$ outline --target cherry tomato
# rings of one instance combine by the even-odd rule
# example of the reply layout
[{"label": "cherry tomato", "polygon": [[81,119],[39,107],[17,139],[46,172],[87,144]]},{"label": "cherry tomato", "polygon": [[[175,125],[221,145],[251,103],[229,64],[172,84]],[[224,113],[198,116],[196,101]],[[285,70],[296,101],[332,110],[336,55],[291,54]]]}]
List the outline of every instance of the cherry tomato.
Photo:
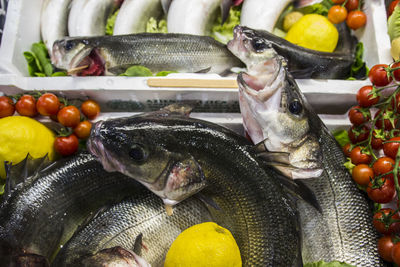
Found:
[{"label": "cherry tomato", "polygon": [[[363,141],[367,139],[369,135],[370,129],[366,126],[365,125],[360,128],[362,129],[357,128],[354,126],[351,127],[348,131],[348,135],[352,143],[355,144]],[[355,130],[359,131],[359,134],[357,135],[352,131]]]},{"label": "cherry tomato", "polygon": [[36,105],[36,101],[34,97],[30,95],[23,95],[17,102],[15,106],[15,107],[17,111],[20,115],[29,117],[33,117],[37,115]]},{"label": "cherry tomato", "polygon": [[335,4],[341,4],[345,2],[345,0],[333,0],[331,1]]},{"label": "cherry tomato", "polygon": [[55,95],[51,93],[46,93],[39,97],[39,98],[36,104],[36,107],[39,113],[44,116],[56,115],[59,110],[60,103],[58,97]]},{"label": "cherry tomato", "polygon": [[351,150],[350,149],[351,145],[352,144],[348,143],[342,148],[344,154],[348,157],[350,157]]},{"label": "cherry tomato", "polygon": [[396,6],[399,2],[399,0],[394,0],[396,1],[392,1],[389,6],[387,12],[387,17],[391,17],[390,16],[393,12]]},{"label": "cherry tomato", "polygon": [[92,120],[96,118],[99,115],[100,111],[100,107],[98,103],[96,101],[92,100],[88,100],[84,102],[83,102],[81,106],[82,113],[89,119]]},{"label": "cherry tomato", "polygon": [[395,80],[400,81],[400,66],[400,62],[395,62],[397,63],[393,63],[391,66],[392,69],[399,68],[399,69],[393,70],[393,75]]},{"label": "cherry tomato", "polygon": [[371,160],[372,159],[370,155],[365,154],[361,152],[362,147],[357,146],[351,151],[350,156],[352,163],[356,165],[361,164],[369,164]]},{"label": "cherry tomato", "polygon": [[383,148],[383,140],[380,138],[376,138],[376,134],[377,133],[373,132],[373,135],[371,139],[371,145],[373,149],[377,149],[378,150],[382,148]]},{"label": "cherry tomato", "polygon": [[14,115],[15,109],[14,104],[11,98],[10,98],[6,96],[1,96],[0,99],[0,118],[1,118]]},{"label": "cherry tomato", "polygon": [[[391,223],[392,220],[400,220],[400,218],[399,214],[392,209],[388,208],[383,208],[376,212],[373,217],[373,224],[377,230],[379,232],[383,234],[389,234],[396,233],[400,231],[400,222],[393,222]],[[394,214],[391,216],[390,218],[390,214]],[[381,221],[383,220],[384,222]]]},{"label": "cherry tomato", "polygon": [[361,88],[360,88],[358,92],[357,93],[356,98],[358,102],[361,107],[369,107],[378,103],[379,99],[379,96],[375,97],[371,96],[373,95],[368,95],[372,92],[373,88],[372,86],[365,86]]},{"label": "cherry tomato", "polygon": [[390,235],[385,235],[378,240],[378,252],[381,257],[386,261],[391,262],[393,262],[392,256],[392,252],[394,245],[394,244]]},{"label": "cherry tomato", "polygon": [[386,64],[377,64],[371,68],[369,73],[368,76],[370,80],[374,85],[379,86],[385,86],[389,84],[392,80],[392,77],[388,77],[388,74],[386,70],[384,69],[388,67],[388,65]]},{"label": "cherry tomato", "polygon": [[[375,161],[372,168],[375,175],[376,176],[378,176],[389,172],[392,171],[395,164],[395,162],[392,158],[388,157],[382,157]],[[393,179],[393,174],[389,174],[389,175],[384,176],[391,179]]]},{"label": "cherry tomato", "polygon": [[350,11],[347,17],[346,22],[347,26],[352,29],[355,30],[356,30],[364,26],[365,26],[367,18],[364,12],[363,12],[359,10],[353,10],[355,11]]},{"label": "cherry tomato", "polygon": [[[371,200],[377,203],[388,203],[392,200],[395,195],[395,190],[394,183],[392,179],[380,178],[369,182],[366,192]],[[374,186],[375,183],[379,184],[379,187]]]},{"label": "cherry tomato", "polygon": [[[382,129],[383,126],[383,129],[387,130],[391,130],[394,128],[390,120],[391,119],[388,119],[384,118],[382,123],[382,118],[380,119],[378,119],[375,124],[376,128],[381,129]],[[392,113],[394,112],[390,110],[385,110],[383,114],[383,117],[394,117],[394,121],[393,121],[395,126],[397,125],[398,119],[396,115]],[[382,110],[378,110],[376,114],[375,113],[374,118],[378,117],[380,114]]]},{"label": "cherry tomato", "polygon": [[328,12],[328,18],[332,23],[337,24],[338,24],[346,20],[347,14],[347,10],[346,8],[339,5],[335,5],[331,7]]},{"label": "cherry tomato", "polygon": [[389,143],[384,143],[383,146],[383,150],[386,156],[390,157],[394,160],[397,154],[398,149],[400,145],[400,142],[399,143],[393,142],[391,141],[400,141],[400,138],[400,137],[396,137],[392,138],[387,141]]},{"label": "cherry tomato", "polygon": [[391,252],[391,257],[393,262],[397,264],[395,265],[400,265],[400,242],[399,242],[395,244],[394,245],[391,251],[392,253]]},{"label": "cherry tomato", "polygon": [[89,137],[92,126],[92,122],[91,124],[90,122],[86,120],[81,122],[74,128],[74,132],[76,136],[80,139],[86,139]]},{"label": "cherry tomato", "polygon": [[[58,122],[57,114],[53,115],[51,115],[49,116],[51,120],[56,121],[54,122]],[[65,107],[65,104],[64,103],[60,103],[59,110],[60,110]]]},{"label": "cherry tomato", "polygon": [[359,0],[348,0],[345,6],[348,11],[352,11],[353,10],[358,9],[359,4]]},{"label": "cherry tomato", "polygon": [[359,106],[355,106],[351,108],[348,114],[349,119],[352,124],[356,126],[360,125],[366,122],[370,119],[370,113],[368,109],[368,116],[367,114],[366,118],[360,110],[361,107]]},{"label": "cherry tomato", "polygon": [[353,168],[352,173],[353,180],[358,184],[362,186],[367,186],[369,183],[374,177],[374,173],[372,169],[368,165],[364,164],[358,164]]},{"label": "cherry tomato", "polygon": [[79,124],[80,120],[80,113],[79,109],[74,106],[67,106],[63,108],[57,113],[57,118],[60,123],[65,126],[74,128],[75,127]]},{"label": "cherry tomato", "polygon": [[57,152],[63,156],[68,156],[73,154],[78,151],[79,143],[78,139],[75,134],[71,134],[70,136],[66,137],[58,137],[56,138],[54,143],[54,147]]}]

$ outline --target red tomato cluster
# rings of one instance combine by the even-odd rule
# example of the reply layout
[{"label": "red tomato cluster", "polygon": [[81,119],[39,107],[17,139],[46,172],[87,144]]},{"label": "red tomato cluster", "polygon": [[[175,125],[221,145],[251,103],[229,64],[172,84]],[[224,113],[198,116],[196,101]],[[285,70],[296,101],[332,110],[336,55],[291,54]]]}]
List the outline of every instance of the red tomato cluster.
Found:
[{"label": "red tomato cluster", "polygon": [[[72,105],[65,105],[65,103],[61,103],[59,99],[55,94],[50,93],[46,93],[41,95],[36,99],[33,95],[27,94],[17,97],[0,96],[0,118],[11,116],[17,111],[18,114],[22,116],[34,117],[38,115],[47,116],[65,126],[73,129],[73,134],[70,133],[65,136],[58,136],[55,141],[54,146],[56,151],[63,156],[71,155],[78,151],[79,143],[78,139],[88,139],[92,125],[88,120],[81,120],[81,111],[87,119],[92,120],[98,116],[100,112],[100,107],[98,103],[92,100],[88,100],[82,103],[81,110]],[[13,99],[17,101],[14,103]]]},{"label": "red tomato cluster", "polygon": [[337,24],[341,23],[345,21],[348,27],[354,30],[356,30],[366,25],[367,18],[364,12],[360,10],[361,4],[360,0],[331,0],[335,5],[330,8],[328,12],[328,18],[332,23]]},{"label": "red tomato cluster", "polygon": [[[400,63],[395,63],[391,65],[379,64],[372,67],[369,73],[369,78],[372,84],[360,88],[356,96],[358,104],[350,109],[348,115],[352,126],[348,131],[350,142],[343,147],[343,151],[355,166],[352,170],[353,180],[366,191],[369,198],[376,203],[385,204],[393,201],[396,195],[396,184],[399,185],[400,171],[399,165],[400,157],[399,147],[400,143],[400,69]],[[373,223],[378,232],[384,235],[378,242],[378,251],[383,259],[400,265],[400,244],[399,239],[395,235],[400,233],[400,207],[396,209],[382,208],[374,213]],[[381,94],[395,88],[394,92],[387,97],[388,93]]]}]

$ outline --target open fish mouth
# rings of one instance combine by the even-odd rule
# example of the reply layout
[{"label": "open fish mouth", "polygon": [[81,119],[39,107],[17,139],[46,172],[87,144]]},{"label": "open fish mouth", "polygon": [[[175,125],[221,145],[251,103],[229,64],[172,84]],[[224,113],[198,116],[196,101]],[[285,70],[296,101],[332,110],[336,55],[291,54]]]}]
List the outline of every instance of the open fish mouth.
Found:
[{"label": "open fish mouth", "polygon": [[99,53],[98,49],[86,48],[81,51],[81,52],[74,56],[71,62],[67,71],[68,75],[85,76],[99,76],[104,75],[105,71],[105,62]]},{"label": "open fish mouth", "polygon": [[271,98],[276,92],[279,88],[279,86],[274,85],[281,82],[277,78],[280,74],[280,72],[276,72],[273,76],[267,75],[262,75],[254,76],[245,72],[241,72],[238,76],[237,80],[239,84],[239,89],[241,93],[247,94],[255,98],[260,102],[264,102]]}]

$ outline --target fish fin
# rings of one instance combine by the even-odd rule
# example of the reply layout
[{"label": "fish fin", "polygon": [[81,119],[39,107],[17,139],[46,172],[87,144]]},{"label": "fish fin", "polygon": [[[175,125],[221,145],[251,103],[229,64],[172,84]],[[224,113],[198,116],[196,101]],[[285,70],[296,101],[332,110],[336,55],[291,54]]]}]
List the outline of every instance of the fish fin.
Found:
[{"label": "fish fin", "polygon": [[194,73],[207,73],[211,70],[211,66],[197,71]]},{"label": "fish fin", "polygon": [[221,7],[221,19],[222,17],[221,25],[223,25],[226,21],[229,16],[230,9],[233,4],[233,1],[231,0],[222,0],[220,7]]},{"label": "fish fin", "polygon": [[171,4],[172,0],[161,0],[161,4],[165,15],[167,15]]},{"label": "fish fin", "polygon": [[317,210],[321,213],[322,213],[322,209],[315,195],[311,189],[299,179],[294,180],[287,177],[283,175],[276,175],[277,178],[281,185],[283,185],[284,190],[286,191],[290,194],[295,196],[305,201],[311,205]]},{"label": "fish fin", "polygon": [[170,105],[169,105],[161,109],[161,113],[175,114],[182,115],[188,117],[193,110],[194,109],[194,105],[179,103],[175,103]]},{"label": "fish fin", "polygon": [[197,193],[195,196],[204,203],[209,206],[210,206],[216,210],[220,211],[221,209],[215,201],[210,197],[206,196],[200,192],[201,193]]},{"label": "fish fin", "polygon": [[219,76],[225,77],[233,75],[236,75],[236,73],[230,69],[227,69],[222,72],[218,74],[221,75]]},{"label": "fish fin", "polygon": [[4,194],[9,196],[17,185],[21,184],[25,185],[34,181],[40,175],[38,175],[43,169],[49,165],[49,160],[47,154],[43,158],[33,159],[28,152],[24,160],[19,163],[14,165],[10,162],[5,162],[6,176],[6,181]]},{"label": "fish fin", "polygon": [[141,256],[141,252],[143,245],[143,233],[141,233],[136,237],[133,247],[133,252],[135,253],[139,256]]},{"label": "fish fin", "polygon": [[289,159],[290,153],[284,152],[279,152],[265,151],[263,152],[257,153],[257,157],[263,160],[266,164],[271,165],[277,165],[277,166],[281,165],[288,166],[292,166]]},{"label": "fish fin", "polygon": [[90,213],[77,227],[75,231],[76,232],[77,232],[83,229],[87,224],[109,208],[111,207],[109,205],[105,205],[105,206],[99,208],[97,211],[93,212]]}]

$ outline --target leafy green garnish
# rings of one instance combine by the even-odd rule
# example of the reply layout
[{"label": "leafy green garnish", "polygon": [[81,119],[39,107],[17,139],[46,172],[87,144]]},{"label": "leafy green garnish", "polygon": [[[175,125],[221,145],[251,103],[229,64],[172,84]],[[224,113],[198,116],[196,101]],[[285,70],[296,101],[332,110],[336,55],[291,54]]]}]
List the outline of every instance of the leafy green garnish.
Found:
[{"label": "leafy green garnish", "polygon": [[306,267],[355,267],[352,265],[336,261],[328,262],[320,261],[318,262],[311,263],[307,263],[303,266]]},{"label": "leafy green garnish", "polygon": [[162,19],[159,21],[158,22],[155,18],[151,17],[148,21],[146,25],[146,32],[151,33],[167,33],[167,23],[166,19]]},{"label": "leafy green garnish", "polygon": [[335,130],[337,131],[333,132],[333,135],[341,147],[342,147],[348,143],[350,143],[350,139],[346,130]]},{"label": "leafy green garnish", "polygon": [[146,67],[138,65],[137,65],[130,67],[123,73],[118,76],[127,76],[140,77],[153,76],[153,73]]},{"label": "leafy green garnish", "polygon": [[229,15],[225,23],[222,26],[222,19],[221,15],[219,15],[211,29],[211,34],[210,36],[223,43],[226,44],[228,41],[233,39],[233,29],[236,25],[240,24],[240,18],[241,12],[239,7],[234,7],[230,9]]},{"label": "leafy green garnish", "polygon": [[27,62],[29,75],[33,77],[41,77],[60,76],[64,76],[68,75],[64,72],[58,72],[54,73],[54,69],[51,63],[47,49],[43,42],[35,43],[31,46],[31,51],[25,51],[23,54]]},{"label": "leafy green garnish", "polygon": [[300,9],[302,13],[307,14],[317,14],[325,16],[327,16],[329,10],[333,5],[334,4],[330,1],[332,0],[323,0],[322,2],[311,5]]},{"label": "leafy green garnish", "polygon": [[363,60],[363,54],[364,50],[362,42],[358,42],[356,46],[355,59],[355,60],[351,67],[349,80],[363,79],[367,77],[368,73],[368,69],[365,62]]},{"label": "leafy green garnish", "polygon": [[113,13],[107,20],[106,29],[106,35],[113,35],[113,31],[114,29],[115,23],[119,10],[119,9]]},{"label": "leafy green garnish", "polygon": [[155,76],[166,76],[171,73],[178,73],[174,71],[162,71],[158,72]]}]

